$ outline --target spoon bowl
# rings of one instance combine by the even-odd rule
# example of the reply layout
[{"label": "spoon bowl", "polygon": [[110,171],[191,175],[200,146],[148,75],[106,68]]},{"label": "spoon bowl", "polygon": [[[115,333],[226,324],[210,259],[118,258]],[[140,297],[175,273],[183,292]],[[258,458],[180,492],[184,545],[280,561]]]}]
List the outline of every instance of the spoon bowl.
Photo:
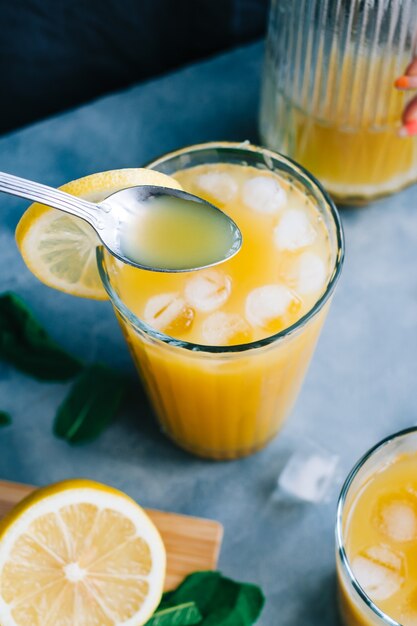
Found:
[{"label": "spoon bowl", "polygon": [[110,228],[100,229],[99,236],[107,248],[118,258],[124,262],[141,268],[164,272],[182,272],[209,267],[232,257],[239,251],[242,243],[242,235],[235,222],[217,207],[199,197],[181,190],[149,185],[143,185],[124,189],[114,193],[100,204],[104,211],[104,215],[116,221]]},{"label": "spoon bowl", "polygon": [[130,187],[117,191],[101,202],[94,203],[42,184],[0,172],[0,191],[33,200],[71,214],[84,220],[92,226],[103,244],[112,255],[124,262],[141,269],[162,272],[186,272],[213,266],[230,258],[238,252],[242,243],[242,234],[234,221],[217,207],[199,197],[180,190],[150,185]]}]

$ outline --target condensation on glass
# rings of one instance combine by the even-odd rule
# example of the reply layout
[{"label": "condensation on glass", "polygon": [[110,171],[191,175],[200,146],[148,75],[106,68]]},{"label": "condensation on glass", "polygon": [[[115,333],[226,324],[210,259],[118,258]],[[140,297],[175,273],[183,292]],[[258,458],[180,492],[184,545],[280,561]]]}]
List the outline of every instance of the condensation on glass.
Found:
[{"label": "condensation on glass", "polygon": [[267,40],[261,103],[260,130],[263,143],[294,158],[318,177],[336,199],[346,203],[361,203],[395,191],[417,180],[417,138],[397,136],[407,95],[395,89],[392,82],[400,76],[416,52],[417,18],[417,0],[296,0],[272,0],[269,28]]}]

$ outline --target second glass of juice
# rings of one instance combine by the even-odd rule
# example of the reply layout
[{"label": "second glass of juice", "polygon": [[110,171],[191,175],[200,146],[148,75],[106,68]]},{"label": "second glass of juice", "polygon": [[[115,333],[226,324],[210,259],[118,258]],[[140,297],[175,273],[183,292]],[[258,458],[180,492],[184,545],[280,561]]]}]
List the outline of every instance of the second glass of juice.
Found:
[{"label": "second glass of juice", "polygon": [[416,626],[417,619],[417,428],[412,428],[389,437],[370,450],[356,465],[346,480],[339,500],[336,535],[337,551],[336,556],[339,587],[340,613],[345,626]]},{"label": "second glass of juice", "polygon": [[149,167],[173,176],[185,190],[211,201],[234,219],[243,233],[243,246],[236,256],[213,268],[192,272],[170,274],[142,271],[122,264],[103,251],[99,252],[99,269],[137,367],[164,432],[183,448],[197,455],[214,459],[234,459],[257,451],[274,437],[293,406],[323,324],[343,260],[343,237],[340,221],[335,207],[315,179],[295,163],[271,151],[246,144],[210,143],[178,150],[155,161]]}]

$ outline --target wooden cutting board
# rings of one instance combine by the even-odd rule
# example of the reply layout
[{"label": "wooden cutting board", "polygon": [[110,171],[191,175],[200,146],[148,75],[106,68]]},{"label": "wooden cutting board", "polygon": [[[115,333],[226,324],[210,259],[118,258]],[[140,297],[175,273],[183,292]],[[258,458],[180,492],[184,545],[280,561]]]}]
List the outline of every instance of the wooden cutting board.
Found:
[{"label": "wooden cutting board", "polygon": [[[146,510],[160,532],[167,551],[167,574],[165,588],[167,590],[176,587],[188,573],[201,570],[215,569],[221,545],[223,533],[223,528],[221,524],[215,521],[154,510]],[[36,488],[22,484],[5,481],[0,481],[0,517],[2,517],[16,504]]]}]

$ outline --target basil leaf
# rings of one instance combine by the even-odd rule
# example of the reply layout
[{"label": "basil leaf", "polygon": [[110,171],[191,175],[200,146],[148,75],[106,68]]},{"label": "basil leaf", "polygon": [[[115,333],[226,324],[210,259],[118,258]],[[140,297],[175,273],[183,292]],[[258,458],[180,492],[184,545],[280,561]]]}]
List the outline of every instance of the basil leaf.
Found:
[{"label": "basil leaf", "polygon": [[198,624],[202,621],[202,616],[197,606],[194,602],[188,602],[170,608],[162,609],[158,609],[146,624],[146,626],[190,626]]},{"label": "basil leaf", "polygon": [[71,388],[69,393],[57,411],[54,424],[54,434],[72,443],[79,443],[93,440],[107,427],[114,417],[125,394],[126,388],[126,381],[116,372],[101,364],[95,364],[84,369]]},{"label": "basil leaf", "polygon": [[80,372],[82,366],[80,361],[63,350],[47,333],[36,319],[23,301],[16,295],[10,292],[0,295],[0,357],[20,370],[36,378],[51,381],[60,381],[70,379]]},{"label": "basil leaf", "polygon": [[4,411],[0,411],[0,427],[7,426],[11,424],[12,423],[12,419],[10,414]]},{"label": "basil leaf", "polygon": [[176,590],[164,594],[160,608],[171,606],[193,600],[197,605],[203,617],[202,626],[250,626],[256,622],[262,610],[265,601],[264,596],[259,587],[251,584],[236,582],[223,576],[218,572],[198,572],[187,577],[184,581]]}]

